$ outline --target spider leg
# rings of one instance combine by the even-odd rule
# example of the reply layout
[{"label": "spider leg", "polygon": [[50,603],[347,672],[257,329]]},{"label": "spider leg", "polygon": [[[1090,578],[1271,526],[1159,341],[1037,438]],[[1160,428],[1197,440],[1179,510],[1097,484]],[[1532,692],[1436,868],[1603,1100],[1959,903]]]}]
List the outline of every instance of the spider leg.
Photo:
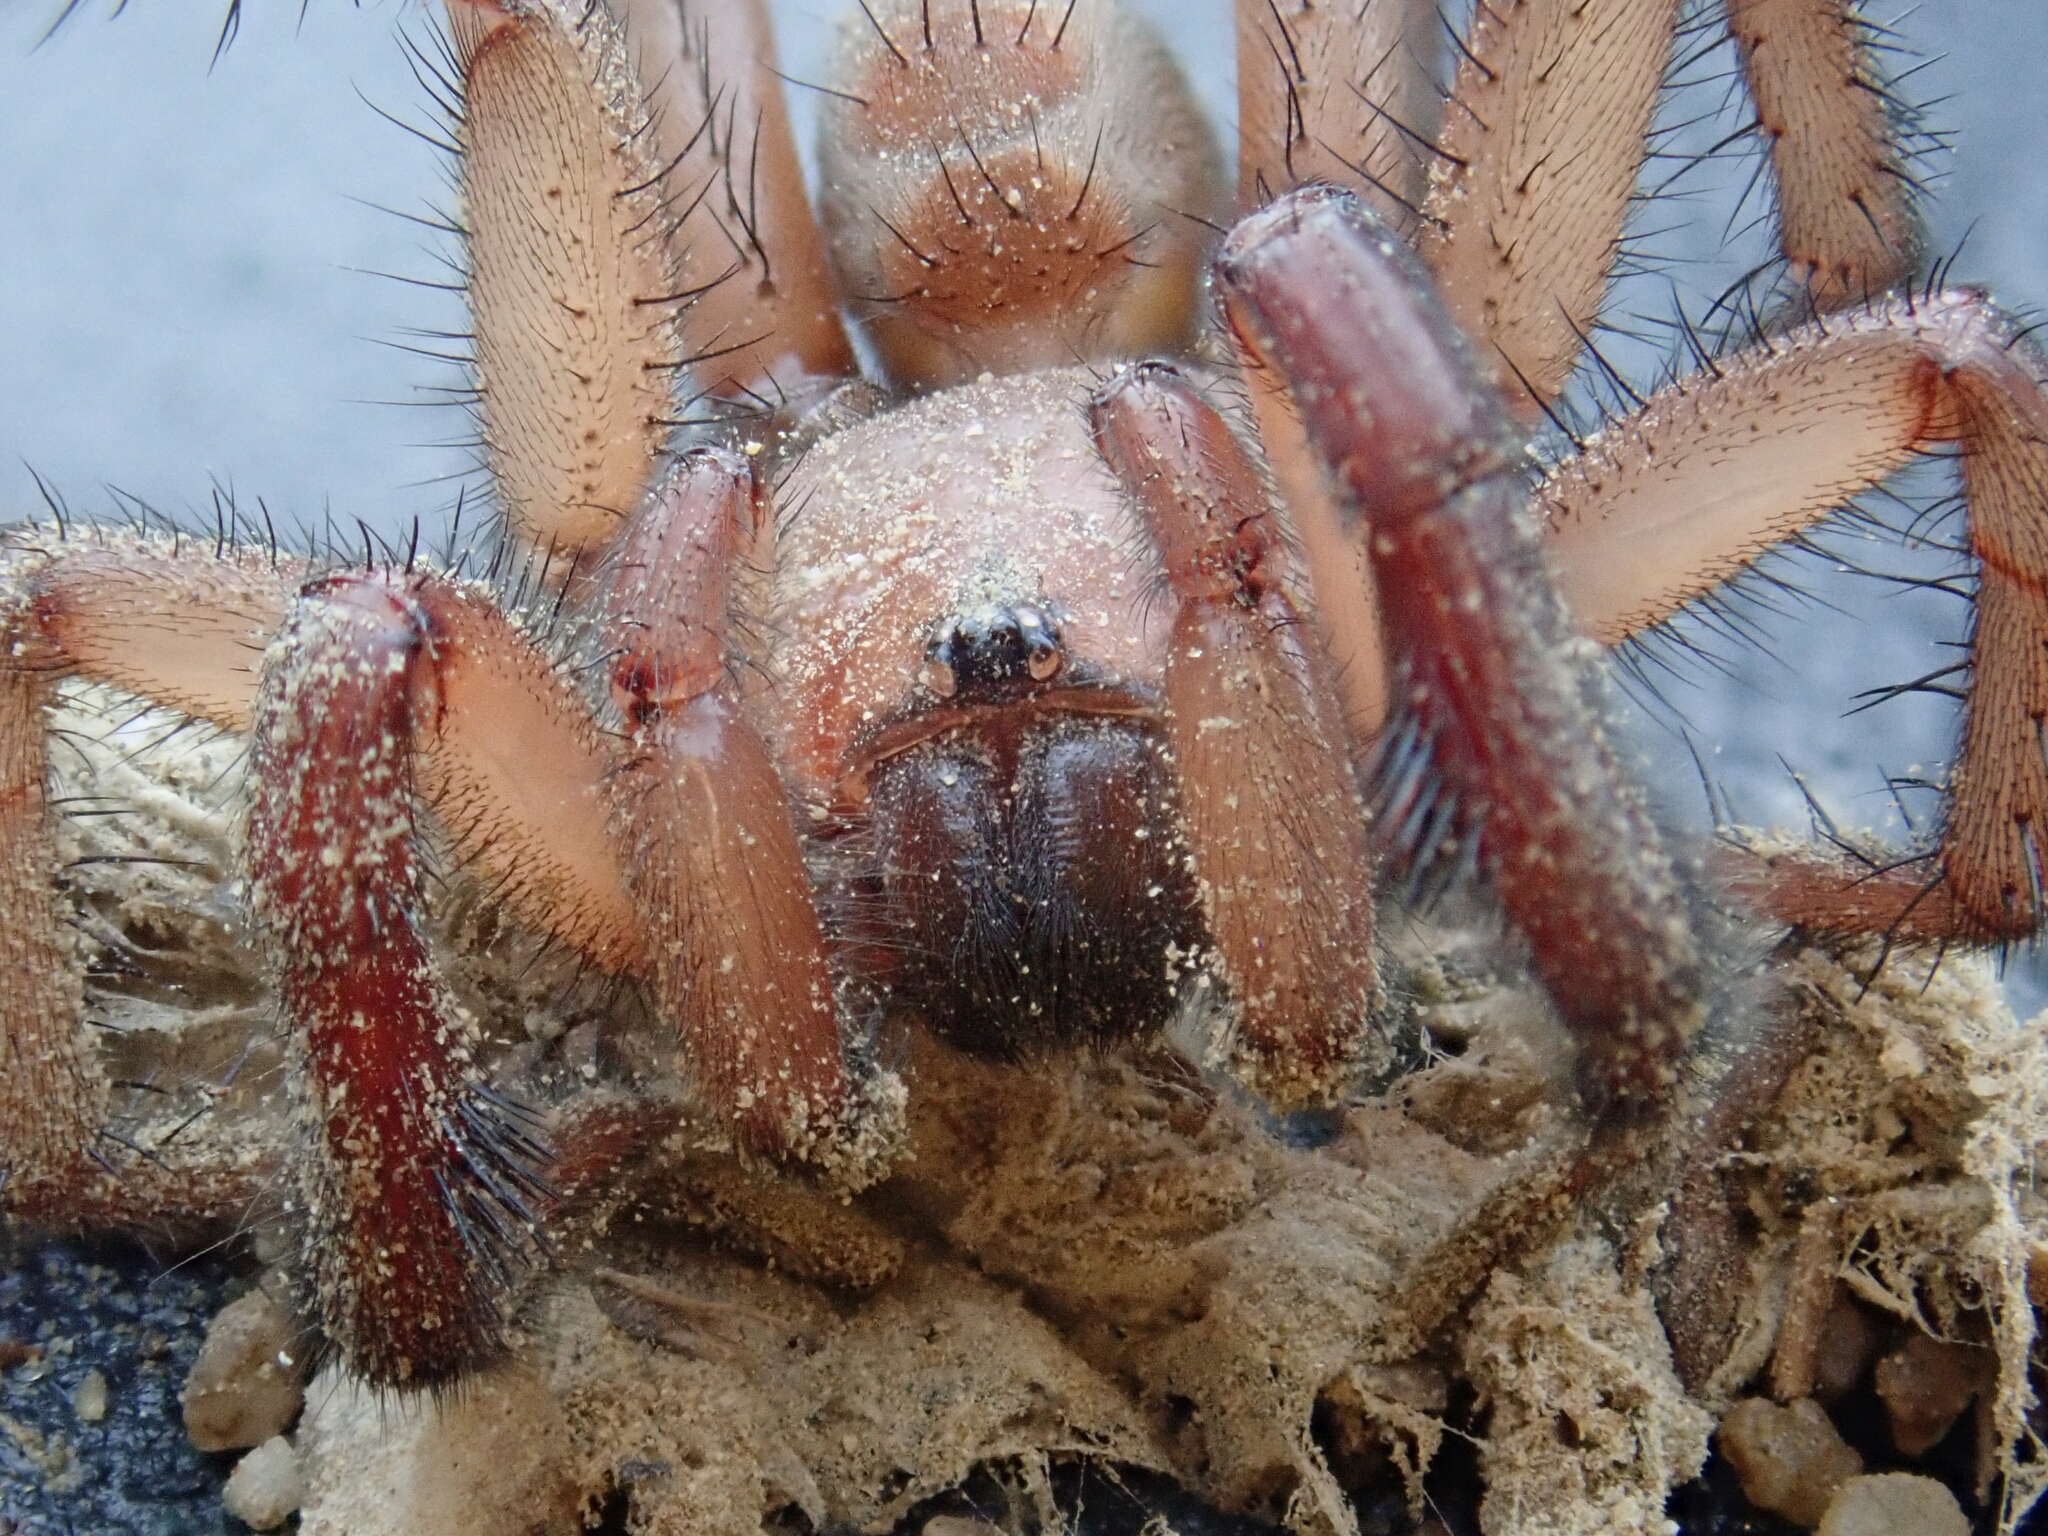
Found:
[{"label": "spider leg", "polygon": [[682,1027],[684,1057],[749,1151],[808,1164],[847,1184],[871,1181],[900,1120],[900,1088],[886,1072],[855,1082],[823,935],[786,795],[767,744],[740,715],[727,667],[729,575],[756,531],[755,485],[747,463],[727,451],[706,449],[686,455],[622,535],[608,562],[602,633],[611,661],[612,692],[630,730],[631,756],[615,779],[615,831],[646,934],[650,973],[663,1010]]},{"label": "spider leg", "polygon": [[13,530],[0,582],[10,653],[0,681],[0,948],[0,1209],[39,1226],[149,1225],[222,1216],[246,1207],[268,1171],[259,1166],[224,1169],[184,1165],[173,1150],[144,1148],[144,1156],[116,1163],[98,1150],[108,1108],[108,1087],[82,1015],[81,981],[67,947],[54,873],[59,866],[46,790],[46,707],[60,676],[76,674],[158,699],[230,730],[246,725],[252,665],[283,612],[297,575],[290,564],[254,554],[200,555],[167,537],[109,536],[71,543],[37,530]]},{"label": "spider leg", "polygon": [[697,296],[680,312],[698,388],[718,395],[744,395],[776,404],[803,397],[810,380],[837,381],[856,372],[822,233],[808,201],[781,87],[767,7],[762,0],[625,0],[617,7],[637,55],[651,113],[653,150],[662,168],[678,291]]},{"label": "spider leg", "polygon": [[1358,741],[1371,741],[1380,733],[1389,716],[1388,659],[1382,642],[1378,600],[1362,549],[1355,542],[1283,377],[1270,369],[1247,369],[1245,380],[1262,449],[1314,582],[1315,622],[1338,679],[1350,734]]},{"label": "spider leg", "polygon": [[548,0],[451,0],[448,13],[463,85],[458,124],[479,421],[490,471],[510,533],[547,559],[558,580],[582,553],[601,545],[647,493],[671,425],[673,380],[689,361],[679,311],[688,302],[665,241],[667,220],[659,171],[619,30],[603,7],[561,7]]},{"label": "spider leg", "polygon": [[[1237,0],[1238,212],[1246,215],[1281,193],[1318,180],[1349,187],[1403,232],[1417,228],[1443,107],[1434,76],[1441,26],[1434,0],[1375,0],[1352,6],[1315,5],[1302,0]],[[1352,731],[1368,740],[1385,720],[1385,663],[1370,579],[1354,561],[1344,525],[1281,380],[1255,370],[1247,377],[1262,446],[1298,538],[1325,579],[1317,591],[1317,623],[1338,670],[1346,680]]]},{"label": "spider leg", "polygon": [[650,490],[671,435],[690,426],[798,402],[855,371],[816,226],[804,197],[761,5],[633,5],[630,36],[607,8],[553,0],[448,0],[455,60],[460,72],[459,140],[480,433],[509,531],[560,580],[613,536]]},{"label": "spider leg", "polygon": [[1820,309],[1857,303],[1911,278],[1921,262],[1925,235],[1915,205],[1916,184],[1899,144],[1898,124],[1908,116],[1873,62],[1874,30],[1853,0],[1730,0],[1729,19],[1769,149],[1777,187],[1780,247]]},{"label": "spider leg", "polygon": [[1442,29],[1434,0],[1373,0],[1347,7],[1297,0],[1238,0],[1235,6],[1239,137],[1238,206],[1245,213],[1298,186],[1318,181],[1348,186],[1404,234],[1413,231],[1419,216],[1442,109],[1433,69]]},{"label": "spider leg", "polygon": [[1515,412],[1528,422],[1564,388],[1600,311],[1634,192],[1677,17],[1677,0],[1518,0],[1508,5],[1480,4],[1464,40],[1418,246],[1453,317],[1481,348],[1481,366],[1495,375]]},{"label": "spider leg", "polygon": [[1274,368],[1286,381],[1377,585],[1397,713],[1380,748],[1380,830],[1420,867],[1468,843],[1532,953],[1532,964],[1582,1048],[1581,1080],[1594,1105],[1647,1106],[1670,1091],[1676,1063],[1702,1015],[1703,968],[1680,880],[1603,730],[1602,680],[1596,649],[1574,629],[1524,517],[1519,433],[1471,361],[1457,330],[1402,247],[1349,194],[1309,187],[1240,224],[1216,268],[1226,319],[1251,365]]},{"label": "spider leg", "polygon": [[[1598,319],[1634,192],[1680,8],[1671,0],[1517,0],[1478,8],[1459,50],[1460,60],[1421,223],[1419,248],[1455,318],[1503,363],[1512,406],[1527,421],[1563,390]],[[1911,121],[1876,61],[1877,34],[1851,0],[1732,0],[1728,14],[1777,183],[1780,247],[1817,308],[1835,308],[1878,295],[1912,275],[1924,248],[1912,169],[1900,146],[1900,126]]]},{"label": "spider leg", "polygon": [[2038,828],[2048,821],[2048,761],[2041,730],[2048,713],[2048,620],[2040,597],[2048,578],[2048,360],[1980,293],[1902,294],[1778,333],[1662,390],[1557,467],[1539,493],[1565,594],[1593,635],[1612,645],[1665,620],[1920,454],[1956,446],[1977,576],[1969,665],[1972,680],[1945,823],[1933,860],[1886,872],[1826,870],[1796,859],[1740,863],[1739,878],[1768,910],[1799,926],[1918,939],[2008,940],[2031,935],[2044,919]]},{"label": "spider leg", "polygon": [[[1563,390],[1601,308],[1635,188],[1677,17],[1677,0],[1526,0],[1476,7],[1431,159],[1426,196],[1394,154],[1411,136],[1370,137],[1396,124],[1429,75],[1428,56],[1405,47],[1413,33],[1401,6],[1328,7],[1314,13],[1243,0],[1239,9],[1239,85],[1244,164],[1271,178],[1273,122],[1280,123],[1282,167],[1322,146],[1314,171],[1398,211],[1392,223],[1417,231],[1417,246],[1454,318],[1479,347],[1475,363],[1527,422]],[[1270,375],[1253,374],[1252,397],[1262,441],[1315,571],[1318,615],[1346,686],[1352,729],[1364,739],[1378,734],[1390,711],[1375,594],[1284,388]],[[1347,103],[1337,92],[1357,82],[1331,75],[1330,60],[1348,57],[1350,72],[1372,48],[1405,54],[1410,73],[1372,79]],[[1335,122],[1369,124],[1366,161],[1339,153]],[[1289,85],[1278,104],[1268,80]]]},{"label": "spider leg", "polygon": [[476,1069],[474,1024],[451,999],[428,950],[418,804],[433,805],[462,849],[492,864],[514,909],[548,912],[551,926],[608,965],[637,960],[636,916],[609,851],[604,776],[611,763],[581,703],[521,630],[484,595],[436,576],[367,570],[318,577],[303,587],[269,649],[254,706],[247,843],[251,919],[265,945],[299,1054],[294,1083],[311,1148],[301,1180],[310,1286],[330,1337],[356,1370],[378,1385],[425,1386],[447,1381],[493,1356],[502,1343],[503,1305],[518,1276],[541,1257],[551,1197],[543,1178],[551,1153],[536,1115],[493,1094]]},{"label": "spider leg", "polygon": [[1179,605],[1165,680],[1168,733],[1183,788],[1182,815],[1208,928],[1239,1011],[1231,1070],[1278,1108],[1330,1100],[1351,1077],[1377,989],[1372,940],[1373,861],[1338,701],[1277,573],[1280,548],[1257,469],[1222,419],[1172,368],[1146,363],[1122,372],[1096,395],[1090,408],[1098,446],[1151,530]]},{"label": "spider leg", "polygon": [[598,625],[632,746],[621,763],[569,683],[489,596],[436,575],[357,570],[316,579],[304,588],[271,647],[255,708],[248,845],[252,910],[302,1047],[299,1082],[316,1150],[304,1190],[311,1286],[330,1334],[356,1370],[380,1385],[423,1386],[455,1379],[501,1348],[506,1298],[544,1254],[558,1167],[572,1190],[597,1152],[642,1133],[633,1117],[570,1121],[565,1149],[532,1114],[494,1094],[475,1066],[474,1027],[440,981],[427,940],[417,808],[430,807],[463,852],[490,865],[502,899],[609,968],[646,971],[682,1029],[681,1056],[744,1147],[823,1169],[844,1184],[870,1177],[890,1131],[895,1079],[876,1072],[856,1085],[847,1067],[833,984],[781,783],[764,745],[735,713],[724,666],[726,586],[752,505],[750,476],[729,454],[688,455],[624,530],[593,584],[611,600]]}]

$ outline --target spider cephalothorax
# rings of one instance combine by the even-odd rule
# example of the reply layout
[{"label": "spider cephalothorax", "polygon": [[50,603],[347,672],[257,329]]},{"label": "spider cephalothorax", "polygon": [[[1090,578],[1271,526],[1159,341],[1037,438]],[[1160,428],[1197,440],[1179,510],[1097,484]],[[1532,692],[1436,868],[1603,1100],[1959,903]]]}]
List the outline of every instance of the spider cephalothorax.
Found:
[{"label": "spider cephalothorax", "polygon": [[[1599,649],[1656,624],[1930,446],[1960,444],[1980,579],[1976,688],[1939,848],[1853,883],[1819,860],[1736,858],[1733,877],[1766,912],[1813,929],[1977,942],[2030,934],[2041,916],[2034,818],[2048,809],[2040,576],[2048,412],[2035,355],[1980,294],[1918,288],[1912,204],[1870,68],[1862,23],[1837,0],[1742,0],[1730,13],[1753,91],[1775,139],[1795,308],[1559,459],[1532,489],[1526,434],[1574,368],[1621,233],[1677,17],[1671,0],[1481,7],[1444,109],[1433,83],[1434,7],[1240,4],[1240,147],[1234,210],[1207,133],[1164,49],[1109,0],[868,0],[847,22],[825,112],[820,221],[808,210],[756,5],[449,0],[479,412],[512,581],[60,526],[17,531],[6,575],[13,655],[0,716],[5,1201],[32,1224],[226,1214],[270,1179],[281,1145],[228,1169],[169,1148],[115,1168],[94,1150],[106,1091],[81,1027],[50,880],[42,718],[57,677],[75,673],[249,736],[248,901],[289,1028],[310,1305],[350,1367],[390,1387],[451,1381],[495,1357],[518,1285],[604,1174],[673,1127],[675,1108],[485,1051],[434,956],[426,850],[480,865],[508,916],[645,989],[697,1106],[744,1154],[857,1190],[889,1169],[903,1113],[891,1037],[910,1024],[1005,1061],[1154,1033],[1191,1009],[1210,1024],[1210,1058],[1277,1109],[1343,1102],[1386,1002],[1373,921],[1383,869],[1422,891],[1471,877],[1496,894],[1580,1055],[1581,1101],[1602,1129],[1477,1214],[1436,1277],[1444,1307],[1566,1192],[1603,1186],[1665,1104],[1715,1001],[1692,897],[1605,736]],[[861,321],[875,377],[862,380],[841,308]]]}]

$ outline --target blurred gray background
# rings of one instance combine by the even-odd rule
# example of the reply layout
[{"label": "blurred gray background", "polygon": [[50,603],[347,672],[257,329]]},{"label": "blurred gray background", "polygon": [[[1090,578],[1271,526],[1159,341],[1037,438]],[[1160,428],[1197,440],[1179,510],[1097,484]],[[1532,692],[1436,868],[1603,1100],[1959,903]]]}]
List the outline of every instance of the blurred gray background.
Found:
[{"label": "blurred gray background", "polygon": [[[437,236],[400,216],[448,202],[442,156],[365,105],[426,122],[396,31],[422,25],[416,0],[251,0],[240,38],[216,64],[213,44],[227,0],[133,0],[116,19],[114,0],[86,0],[66,28],[42,40],[62,0],[0,0],[0,521],[36,509],[30,466],[84,510],[110,509],[117,488],[173,512],[203,510],[216,484],[267,503],[285,523],[332,517],[390,529],[441,513],[470,455],[425,445],[465,433],[460,412],[414,405],[448,377],[431,363],[381,344],[407,327],[463,329],[455,300],[368,273],[437,278]],[[1839,575],[1810,557],[1794,573],[1816,595],[1767,652],[1721,649],[1727,667],[1695,666],[1661,690],[1739,814],[1753,821],[1804,822],[1795,769],[1845,822],[1905,836],[1882,776],[1941,772],[1953,721],[1940,701],[1910,700],[1845,719],[1853,694],[1941,667],[1965,617],[1956,601]],[[1927,61],[1905,87],[1953,141],[1931,212],[1936,250],[1967,244],[1956,272],[2025,310],[2048,301],[2048,9],[2043,0],[1929,0],[1896,20],[1896,34]],[[1689,218],[1690,233],[1659,238],[1659,249],[1719,253],[1712,265],[1677,275],[1694,306],[1758,259],[1761,232],[1722,239],[1749,166],[1736,158],[1688,176],[1689,197],[1652,210],[1658,227]],[[1227,5],[1150,0],[1223,118],[1229,109]],[[1671,818],[1704,826],[1706,812],[1687,746],[1668,718],[1641,727]],[[780,0],[785,69],[798,78],[819,78],[821,46],[845,0]],[[1673,115],[1725,112],[1687,131],[1686,143],[1709,144],[1727,127],[1722,86],[1708,79]],[[1671,313],[1671,279],[1635,283],[1615,312]],[[1849,536],[1837,544],[1850,560],[1904,570],[1910,557]],[[2025,958],[2016,964],[2017,1001],[2031,1007],[2044,995]],[[1655,356],[1622,348],[1623,366],[1646,375]],[[1711,78],[1728,62],[1716,56],[1692,71]]]}]

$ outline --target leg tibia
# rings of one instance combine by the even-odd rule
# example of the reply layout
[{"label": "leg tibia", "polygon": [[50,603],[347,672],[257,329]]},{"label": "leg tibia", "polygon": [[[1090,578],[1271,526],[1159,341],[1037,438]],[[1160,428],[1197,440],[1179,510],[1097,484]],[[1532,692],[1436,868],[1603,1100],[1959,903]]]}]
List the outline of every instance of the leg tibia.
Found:
[{"label": "leg tibia", "polygon": [[1580,1041],[1593,1096],[1653,1097],[1668,1088],[1672,1065],[1701,1014],[1700,960],[1681,887],[1639,796],[1621,768],[1603,730],[1597,652],[1572,627],[1524,519],[1513,431],[1420,276],[1352,198],[1308,190],[1243,223],[1227,243],[1217,276],[1229,321],[1244,346],[1286,377],[1377,583],[1397,715],[1381,745],[1382,838],[1422,870],[1470,847],[1532,950],[1532,963]]},{"label": "leg tibia", "polygon": [[1167,725],[1181,782],[1182,817],[1212,941],[1238,1013],[1229,1066],[1256,1091],[1280,1108],[1328,1101],[1342,1091],[1356,1067],[1377,987],[1373,946],[1373,870],[1364,809],[1356,793],[1340,708],[1279,581],[1280,554],[1258,474],[1222,419],[1171,368],[1148,364],[1119,375],[1092,402],[1096,441],[1153,534],[1180,608],[1166,674]]},{"label": "leg tibia", "polygon": [[645,936],[647,962],[663,1011],[679,1025],[684,1066],[748,1151],[811,1166],[839,1183],[865,1183],[880,1170],[895,1131],[893,1078],[857,1081],[848,1059],[834,977],[787,798],[766,743],[736,709],[726,671],[730,573],[752,531],[754,486],[746,464],[727,452],[701,451],[686,456],[621,538],[607,570],[605,639],[612,656],[613,692],[632,734],[633,756],[616,780],[616,830]]}]

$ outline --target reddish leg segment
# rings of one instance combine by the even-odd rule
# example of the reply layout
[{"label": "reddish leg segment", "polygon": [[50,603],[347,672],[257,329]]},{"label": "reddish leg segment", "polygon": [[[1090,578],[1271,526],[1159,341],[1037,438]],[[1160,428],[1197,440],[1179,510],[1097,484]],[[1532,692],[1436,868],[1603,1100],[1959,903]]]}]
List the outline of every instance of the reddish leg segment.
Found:
[{"label": "reddish leg segment", "polygon": [[[268,944],[282,1002],[301,1043],[298,1084],[314,1145],[302,1178],[310,1280],[330,1336],[354,1369],[378,1385],[425,1386],[448,1380],[490,1358],[502,1344],[502,1303],[515,1276],[542,1255],[540,1227],[549,1200],[539,1176],[547,1155],[518,1111],[489,1092],[476,1076],[476,1025],[455,1004],[436,975],[428,947],[417,831],[417,762],[441,740],[452,695],[442,691],[442,662],[459,654],[527,653],[521,635],[481,599],[434,578],[360,574],[323,578],[306,589],[270,651],[255,712],[248,839],[252,917]],[[485,723],[467,711],[454,721],[461,734],[477,734]],[[578,806],[565,804],[556,819],[577,820]],[[545,760],[553,744],[531,742]]]},{"label": "reddish leg segment", "polygon": [[615,827],[647,936],[648,963],[663,1010],[681,1027],[683,1060],[748,1151],[811,1166],[844,1185],[866,1183],[880,1170],[900,1116],[900,1087],[885,1073],[859,1084],[850,1073],[831,967],[784,790],[765,741],[738,712],[727,672],[728,595],[732,570],[755,530],[754,483],[745,462],[725,451],[701,450],[685,456],[623,535],[608,561],[605,629],[615,696],[635,749],[617,778]]},{"label": "reddish leg segment", "polygon": [[1351,781],[1351,753],[1336,698],[1279,577],[1280,551],[1258,472],[1221,417],[1171,367],[1148,363],[1123,372],[1095,397],[1091,409],[1097,444],[1148,523],[1179,606],[1166,673],[1168,729],[1183,788],[1183,817],[1208,929],[1239,1012],[1229,1067],[1248,1086],[1279,1108],[1331,1099],[1354,1069],[1376,989],[1372,916],[1373,867],[1365,814]]},{"label": "reddish leg segment", "polygon": [[1701,1017],[1701,964],[1679,883],[1639,797],[1601,731],[1602,691],[1597,649],[1573,628],[1524,517],[1519,438],[1412,259],[1352,196],[1306,188],[1238,226],[1217,265],[1228,320],[1252,361],[1285,377],[1374,572],[1393,677],[1395,721],[1382,745],[1381,830],[1422,866],[1452,846],[1471,847],[1532,950],[1533,965],[1584,1049],[1589,1097],[1647,1100],[1667,1091],[1677,1057]]}]

